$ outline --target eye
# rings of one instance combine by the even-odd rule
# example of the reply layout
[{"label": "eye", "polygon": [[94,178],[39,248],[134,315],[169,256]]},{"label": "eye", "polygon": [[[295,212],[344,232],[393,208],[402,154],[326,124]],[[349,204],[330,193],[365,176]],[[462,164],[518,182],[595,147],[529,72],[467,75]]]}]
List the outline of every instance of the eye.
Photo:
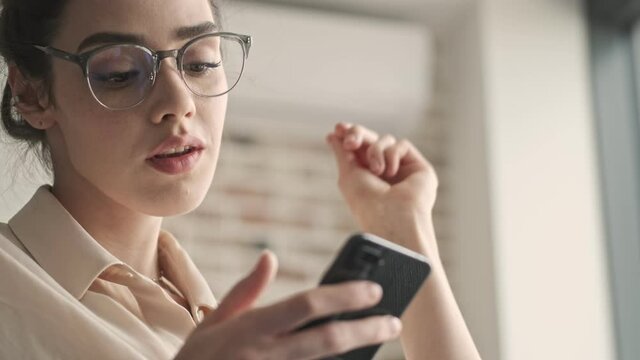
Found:
[{"label": "eye", "polygon": [[96,73],[92,73],[92,79],[93,81],[101,83],[101,86],[116,88],[124,87],[136,81],[140,74],[140,72],[136,70],[129,70],[131,71],[118,72]]},{"label": "eye", "polygon": [[221,66],[221,61],[216,63],[209,62],[199,63],[185,64],[184,69],[184,70],[190,74],[199,75],[205,74],[209,70],[215,69]]}]

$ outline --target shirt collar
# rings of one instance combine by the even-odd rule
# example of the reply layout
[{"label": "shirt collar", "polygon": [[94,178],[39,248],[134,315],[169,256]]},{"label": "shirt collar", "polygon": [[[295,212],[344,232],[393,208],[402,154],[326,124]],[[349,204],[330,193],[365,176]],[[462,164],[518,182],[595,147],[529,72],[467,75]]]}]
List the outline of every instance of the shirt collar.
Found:
[{"label": "shirt collar", "polygon": [[[51,192],[51,186],[45,185],[39,188],[28,203],[9,221],[8,225],[17,237],[31,254],[35,260],[48,274],[77,299],[82,298],[89,287],[104,270],[116,264],[127,266],[102,246],[76,221]],[[200,308],[214,309],[217,304],[208,284],[189,256],[176,239],[168,232],[161,230],[158,241],[158,258],[166,278],[174,284],[183,294],[191,306],[192,313],[199,314]]]},{"label": "shirt collar", "polygon": [[180,245],[176,238],[167,231],[161,230],[158,243],[158,259],[160,268],[163,269],[164,276],[175,285],[183,294],[191,306],[191,312],[199,317],[200,308],[204,307],[211,310],[218,306],[207,282],[190,257],[187,253]]},{"label": "shirt collar", "polygon": [[105,249],[79,224],[54,196],[49,185],[44,185],[39,188],[28,203],[7,223],[11,229],[41,267],[63,287],[77,299],[81,298],[98,275],[111,265],[123,263]]}]

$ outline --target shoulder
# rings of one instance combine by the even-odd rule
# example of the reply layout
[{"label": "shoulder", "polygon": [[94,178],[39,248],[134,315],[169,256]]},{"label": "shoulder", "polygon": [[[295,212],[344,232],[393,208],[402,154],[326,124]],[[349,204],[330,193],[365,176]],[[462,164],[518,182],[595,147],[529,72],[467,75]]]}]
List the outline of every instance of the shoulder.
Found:
[{"label": "shoulder", "polygon": [[12,232],[10,227],[5,223],[0,223],[0,249],[7,251],[12,247],[14,247],[20,250],[26,254],[28,251],[24,246]]},{"label": "shoulder", "polygon": [[[87,359],[91,354],[100,353],[100,358],[119,359],[139,359],[143,357],[120,337],[112,334],[109,326],[78,301],[43,270],[28,254],[25,248],[7,224],[0,222],[0,320],[0,359],[38,359],[42,358],[69,359]],[[92,341],[78,341],[78,336],[83,339],[89,339]],[[79,329],[83,332],[80,336]]]},{"label": "shoulder", "polygon": [[42,308],[43,304],[38,303],[44,299],[50,299],[54,296],[71,296],[31,257],[31,255],[6,223],[0,223],[0,275],[0,300],[0,319],[8,308],[22,308],[26,307],[31,309]]},{"label": "shoulder", "polygon": [[44,271],[13,232],[8,224],[4,223],[0,223],[0,273],[5,274],[11,274],[12,277],[19,277],[24,275],[37,277],[41,279],[45,279],[49,278],[48,274]]}]

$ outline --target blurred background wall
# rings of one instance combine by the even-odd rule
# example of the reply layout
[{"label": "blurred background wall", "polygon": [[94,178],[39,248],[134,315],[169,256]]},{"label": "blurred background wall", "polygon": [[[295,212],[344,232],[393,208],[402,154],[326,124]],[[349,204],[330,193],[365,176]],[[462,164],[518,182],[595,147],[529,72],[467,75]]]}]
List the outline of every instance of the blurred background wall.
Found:
[{"label": "blurred background wall", "polygon": [[[322,0],[232,1],[223,3],[227,30],[254,35],[255,41],[243,79],[231,95],[221,159],[212,190],[200,208],[191,214],[166,220],[166,227],[179,237],[220,298],[248,271],[263,248],[272,249],[280,259],[280,273],[261,303],[267,303],[315,285],[346,236],[357,229],[337,191],[335,165],[323,137],[337,121],[356,122],[412,140],[432,160],[442,181],[435,215],[437,231],[445,265],[462,311],[484,359],[614,359],[615,355],[608,275],[601,211],[597,157],[589,78],[587,26],[583,4],[576,0]],[[0,221],[6,221],[27,199],[42,180],[41,174],[14,177],[13,163],[26,163],[10,144],[3,144],[0,157],[4,175],[0,179]],[[398,342],[385,346],[377,359],[403,359]]]}]

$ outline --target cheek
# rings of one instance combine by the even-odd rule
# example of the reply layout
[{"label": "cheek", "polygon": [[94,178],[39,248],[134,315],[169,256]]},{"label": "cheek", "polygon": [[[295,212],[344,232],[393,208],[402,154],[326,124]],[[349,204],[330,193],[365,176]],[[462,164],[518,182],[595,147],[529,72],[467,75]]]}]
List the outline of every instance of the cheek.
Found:
[{"label": "cheek", "polygon": [[54,73],[53,95],[57,110],[60,114],[59,121],[69,159],[78,172],[89,171],[104,173],[111,169],[118,158],[124,156],[123,152],[127,149],[130,141],[128,137],[132,136],[135,132],[130,123],[106,110],[94,99],[79,67],[59,66]]},{"label": "cheek", "polygon": [[209,99],[198,107],[198,117],[201,118],[206,127],[205,132],[209,135],[208,142],[213,146],[219,148],[226,115],[228,99],[227,95],[225,95],[220,97]]},{"label": "cheek", "polygon": [[81,68],[77,65],[66,61],[58,61],[54,63],[52,74],[52,90],[55,104],[62,108],[69,108],[70,105],[80,109],[85,108],[92,108],[98,105],[92,95]]},{"label": "cheek", "polygon": [[111,119],[106,118],[86,117],[76,116],[74,120],[83,123],[65,128],[65,140],[70,161],[79,173],[97,182],[102,178],[116,179],[115,174],[126,175],[128,166],[126,165],[133,160],[131,135],[136,132],[132,129],[123,129],[121,125]]},{"label": "cheek", "polygon": [[144,213],[159,216],[167,216],[187,212],[195,208],[205,198],[214,175],[218,159],[227,106],[227,97],[196,100],[196,115],[191,119],[183,119],[185,129],[190,133],[205,139],[209,147],[197,170],[178,181],[160,175],[150,168],[144,159],[155,143],[145,143],[152,131],[165,132],[160,127],[152,126],[145,122],[145,116],[134,111],[128,116],[103,110],[94,100],[78,102],[72,102],[67,98],[60,98],[66,101],[59,109],[62,119],[60,126],[69,162],[74,171],[117,202]]},{"label": "cheek", "polygon": [[206,175],[203,177],[208,179],[207,188],[209,187],[217,166],[220,150],[221,141],[225,119],[227,106],[227,96],[218,98],[208,99],[199,104],[197,108],[199,122],[202,127],[199,132],[206,140],[208,147],[206,162],[201,164]]}]

